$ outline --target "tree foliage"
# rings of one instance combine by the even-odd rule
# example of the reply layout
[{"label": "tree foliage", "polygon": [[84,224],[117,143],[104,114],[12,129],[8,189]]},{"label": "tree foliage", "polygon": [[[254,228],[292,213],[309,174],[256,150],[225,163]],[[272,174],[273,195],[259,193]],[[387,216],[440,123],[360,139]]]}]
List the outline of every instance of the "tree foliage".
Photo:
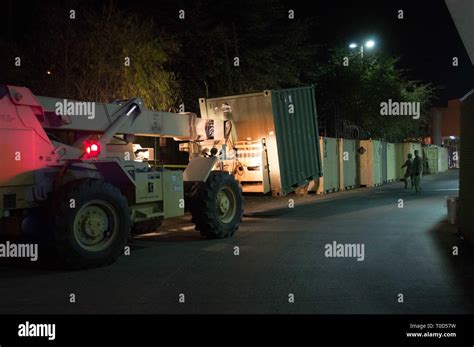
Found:
[{"label": "tree foliage", "polygon": [[[409,80],[404,72],[397,67],[397,59],[369,52],[362,58],[345,50],[325,49],[311,41],[318,29],[317,24],[297,15],[295,19],[289,19],[288,9],[280,0],[248,1],[224,1],[198,0],[184,4],[170,0],[165,0],[154,6],[119,7],[112,2],[105,5],[76,6],[76,20],[69,19],[69,7],[57,5],[38,15],[29,40],[5,46],[0,43],[0,49],[9,53],[5,82],[29,86],[36,94],[107,102],[114,99],[142,97],[147,107],[159,110],[177,109],[179,104],[184,103],[187,110],[199,113],[198,99],[202,97],[215,97],[311,84],[315,84],[318,113],[322,123],[328,128],[338,128],[337,119],[344,119],[363,128],[369,137],[395,141],[419,136],[434,94],[433,86]],[[407,116],[380,116],[380,103],[390,100],[401,102],[410,101],[420,102],[422,111],[421,119],[415,120]],[[11,62],[15,56],[22,56],[22,69],[13,67]],[[179,10],[185,8],[185,20],[178,19]],[[130,58],[130,66],[125,66],[126,57]],[[349,62],[348,67],[343,64],[345,57]]]},{"label": "tree foliage", "polygon": [[[157,14],[167,36],[180,43],[180,50],[173,58],[172,68],[176,73],[183,92],[182,97],[186,107],[194,111],[199,111],[198,99],[202,97],[214,97],[261,91],[265,89],[293,87],[303,84],[302,75],[311,64],[312,57],[315,53],[313,45],[308,42],[310,23],[302,19],[288,20],[288,11],[279,0],[251,1],[223,1],[197,0],[186,4],[186,6],[165,8]],[[178,8],[186,8],[185,20],[176,20]]]},{"label": "tree foliage", "polygon": [[[320,64],[317,69],[314,78],[317,83],[317,93],[320,113],[327,117],[334,117],[334,108],[340,111],[340,117],[360,126],[366,130],[368,137],[383,139],[389,141],[401,141],[408,138],[416,138],[423,134],[419,132],[426,126],[429,107],[434,97],[434,88],[430,85],[407,79],[403,71],[397,67],[397,59],[377,54],[366,54],[363,58],[358,54],[350,54],[341,50],[336,50],[332,54],[327,64]],[[381,115],[381,103],[390,101],[397,102],[420,102],[420,120],[409,116]]]},{"label": "tree foliage", "polygon": [[[173,73],[166,66],[171,52],[178,49],[176,45],[161,39],[152,20],[142,20],[138,16],[127,14],[110,3],[97,12],[84,8],[78,8],[75,15],[80,18],[70,19],[69,9],[62,7],[51,9],[38,24],[39,28],[27,43],[13,49],[23,58],[23,67],[9,73],[17,83],[23,83],[39,94],[103,102],[137,96],[143,98],[147,107],[158,109],[166,109],[176,104],[179,89]],[[129,58],[130,65],[126,66]]]}]

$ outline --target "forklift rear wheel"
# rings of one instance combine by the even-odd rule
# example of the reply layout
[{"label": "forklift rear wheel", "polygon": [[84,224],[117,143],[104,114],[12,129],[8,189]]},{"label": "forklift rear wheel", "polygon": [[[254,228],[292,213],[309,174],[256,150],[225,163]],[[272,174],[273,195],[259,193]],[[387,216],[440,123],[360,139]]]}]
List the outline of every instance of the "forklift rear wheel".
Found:
[{"label": "forklift rear wheel", "polygon": [[212,171],[209,176],[206,182],[200,183],[194,194],[190,208],[192,215],[192,221],[195,225],[196,230],[200,231],[202,235],[208,238],[223,238],[232,236],[238,228],[241,222],[243,213],[243,198],[240,186],[233,176],[226,172],[218,171]]},{"label": "forklift rear wheel", "polygon": [[130,211],[126,199],[117,188],[106,182],[95,179],[83,179],[65,185],[54,198],[55,205],[54,212],[55,238],[57,252],[62,265],[71,268],[88,268],[106,265],[115,261],[122,253],[130,234],[131,225]]}]

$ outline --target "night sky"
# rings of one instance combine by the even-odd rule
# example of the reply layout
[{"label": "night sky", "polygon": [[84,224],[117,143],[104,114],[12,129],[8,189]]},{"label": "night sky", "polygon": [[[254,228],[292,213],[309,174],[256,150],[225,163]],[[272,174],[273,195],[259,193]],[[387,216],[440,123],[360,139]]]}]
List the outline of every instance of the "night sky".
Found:
[{"label": "night sky", "polygon": [[[400,57],[400,67],[407,70],[408,75],[412,78],[429,82],[445,88],[439,94],[440,100],[436,103],[443,104],[449,99],[461,97],[468,91],[474,87],[474,70],[453,21],[443,0],[394,0],[390,1],[359,1],[355,2],[343,1],[314,1],[312,13],[308,2],[301,2],[299,6],[301,13],[317,17],[316,21],[320,22],[321,32],[314,34],[321,42],[326,41],[330,46],[345,45],[353,41],[363,41],[367,38],[374,38],[377,43],[377,50],[381,50],[391,55]],[[452,66],[452,56],[458,56],[460,65],[456,68]],[[399,8],[404,11],[404,19],[400,21],[397,17]]]},{"label": "night sky", "polygon": [[[474,71],[448,10],[443,0],[415,0],[371,1],[282,1],[287,7],[295,10],[296,16],[303,16],[311,19],[313,25],[311,41],[327,47],[345,47],[352,41],[363,41],[369,38],[375,39],[377,44],[376,49],[401,58],[399,66],[407,70],[408,77],[440,86],[439,99],[435,104],[442,105],[449,99],[460,97],[474,87]],[[3,6],[11,9],[1,11],[2,20],[0,22],[2,26],[0,34],[5,39],[16,40],[28,35],[30,18],[38,14],[38,8],[46,6],[54,1],[39,1],[9,0]],[[117,2],[121,8],[138,10],[139,12],[148,14],[158,21],[164,5],[169,12],[170,3],[163,5],[159,0],[147,1],[129,1],[121,0]],[[209,14],[220,20],[225,20],[231,13],[214,13],[211,7]],[[241,6],[241,10],[245,12],[245,1],[232,1],[232,9]],[[459,57],[459,67],[453,67],[451,63],[453,55]],[[176,9],[186,8],[186,1],[176,1]],[[399,20],[397,16],[399,8],[404,11],[404,20]],[[101,6],[99,2],[85,1],[92,6]],[[77,1],[70,1],[71,5]]]}]

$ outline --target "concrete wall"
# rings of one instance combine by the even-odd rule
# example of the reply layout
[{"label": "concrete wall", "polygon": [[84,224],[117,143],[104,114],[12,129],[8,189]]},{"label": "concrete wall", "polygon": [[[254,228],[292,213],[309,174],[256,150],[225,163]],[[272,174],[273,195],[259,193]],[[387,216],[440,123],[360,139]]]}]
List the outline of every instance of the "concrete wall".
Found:
[{"label": "concrete wall", "polygon": [[460,168],[459,215],[459,227],[460,231],[464,236],[467,241],[474,245],[474,217],[473,213],[474,209],[474,125],[474,89],[462,99],[461,112],[461,118],[462,140],[460,150],[463,163]]}]

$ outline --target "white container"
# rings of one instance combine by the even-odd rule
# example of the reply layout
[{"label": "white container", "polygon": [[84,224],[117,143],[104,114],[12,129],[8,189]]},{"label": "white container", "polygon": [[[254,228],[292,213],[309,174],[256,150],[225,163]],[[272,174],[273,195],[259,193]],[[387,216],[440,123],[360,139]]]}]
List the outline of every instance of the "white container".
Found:
[{"label": "white container", "polygon": [[332,192],[335,192],[339,190],[339,149],[338,142],[336,138],[320,137],[320,145],[322,168],[323,175],[319,179],[318,185],[317,194],[324,194]]}]

